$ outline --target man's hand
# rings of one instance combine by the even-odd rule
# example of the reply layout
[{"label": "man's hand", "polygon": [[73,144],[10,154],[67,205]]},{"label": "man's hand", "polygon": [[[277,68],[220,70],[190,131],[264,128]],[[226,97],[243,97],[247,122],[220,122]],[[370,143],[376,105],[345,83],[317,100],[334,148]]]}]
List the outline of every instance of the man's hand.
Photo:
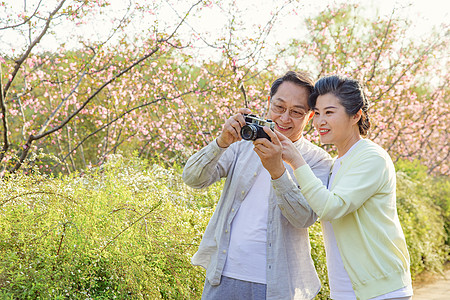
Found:
[{"label": "man's hand", "polygon": [[[306,163],[298,150],[294,145],[292,141],[286,137],[281,133],[275,130],[275,134],[280,143],[282,147],[282,159],[291,166],[293,170],[294,170],[300,167]],[[271,138],[273,141],[272,137]]]},{"label": "man's hand", "polygon": [[286,169],[283,163],[282,156],[282,145],[276,134],[269,128],[265,126],[264,131],[268,134],[271,139],[271,141],[265,138],[260,138],[253,141],[254,146],[254,150],[259,156],[264,167],[271,174],[272,179],[276,179],[282,176]]},{"label": "man's hand", "polygon": [[229,146],[233,143],[242,139],[240,133],[241,127],[245,125],[245,120],[243,114],[251,114],[251,110],[247,108],[241,108],[238,113],[234,115],[227,120],[223,126],[223,129],[216,141],[219,147],[223,148],[227,148]]}]

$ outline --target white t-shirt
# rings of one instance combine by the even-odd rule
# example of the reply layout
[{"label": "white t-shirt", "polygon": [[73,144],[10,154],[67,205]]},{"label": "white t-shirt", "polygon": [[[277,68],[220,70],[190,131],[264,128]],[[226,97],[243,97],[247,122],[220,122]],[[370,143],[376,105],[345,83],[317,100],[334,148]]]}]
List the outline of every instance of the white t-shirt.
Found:
[{"label": "white t-shirt", "polygon": [[[329,221],[321,221],[323,228],[328,274],[331,296],[332,299],[341,300],[356,300],[356,298],[350,279],[342,261],[335,237],[332,225]],[[388,293],[368,300],[379,300],[393,298],[413,296],[412,286],[410,285]],[[336,159],[332,169],[331,175],[328,184],[328,188],[329,190],[334,180],[335,176],[341,165],[341,161],[352,151],[359,141],[358,141],[341,157]]]},{"label": "white t-shirt", "polygon": [[266,284],[266,254],[267,232],[268,201],[270,193],[270,175],[266,169],[263,168],[242,203],[231,224],[231,228],[230,243],[226,261],[222,275],[240,280]]}]

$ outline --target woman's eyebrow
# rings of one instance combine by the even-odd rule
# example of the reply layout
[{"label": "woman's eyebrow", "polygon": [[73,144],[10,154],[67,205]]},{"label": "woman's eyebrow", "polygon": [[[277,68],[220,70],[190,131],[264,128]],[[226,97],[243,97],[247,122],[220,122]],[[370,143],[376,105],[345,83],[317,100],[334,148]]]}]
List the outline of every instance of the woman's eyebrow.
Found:
[{"label": "woman's eyebrow", "polygon": [[[338,107],[332,106],[328,106],[322,109],[325,109],[323,110],[330,109],[335,109]],[[312,108],[315,110],[318,110],[318,108],[316,107]]]}]

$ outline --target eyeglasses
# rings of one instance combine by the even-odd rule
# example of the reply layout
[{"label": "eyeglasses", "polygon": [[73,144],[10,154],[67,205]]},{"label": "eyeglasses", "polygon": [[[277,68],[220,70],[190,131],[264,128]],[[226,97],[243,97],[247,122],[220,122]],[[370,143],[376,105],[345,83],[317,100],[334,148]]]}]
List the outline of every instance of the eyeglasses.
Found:
[{"label": "eyeglasses", "polygon": [[[304,117],[308,112],[309,111],[299,108],[289,109],[289,116],[294,119],[300,119]],[[275,102],[271,102],[270,108],[274,113],[279,114],[283,114],[286,112],[287,108],[280,105],[279,103]]]}]

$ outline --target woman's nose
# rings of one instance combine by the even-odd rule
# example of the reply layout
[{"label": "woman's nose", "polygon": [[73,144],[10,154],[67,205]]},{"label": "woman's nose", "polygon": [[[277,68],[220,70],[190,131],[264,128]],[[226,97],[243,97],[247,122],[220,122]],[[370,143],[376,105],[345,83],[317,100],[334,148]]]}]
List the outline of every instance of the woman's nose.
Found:
[{"label": "woman's nose", "polygon": [[319,115],[315,115],[313,121],[317,126],[320,126],[325,124],[326,122],[324,118],[323,118]]}]

